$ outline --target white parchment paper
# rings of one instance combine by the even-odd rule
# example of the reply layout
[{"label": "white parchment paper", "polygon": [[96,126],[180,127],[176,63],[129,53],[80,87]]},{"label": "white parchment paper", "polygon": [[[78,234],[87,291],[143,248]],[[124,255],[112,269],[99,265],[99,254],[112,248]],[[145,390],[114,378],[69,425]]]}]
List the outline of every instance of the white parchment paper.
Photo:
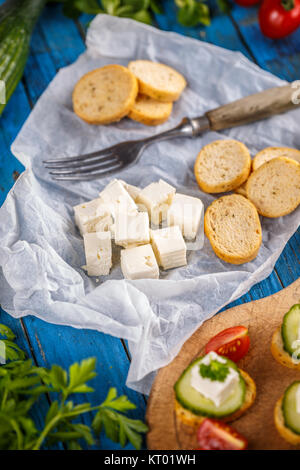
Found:
[{"label": "white parchment paper", "polygon": [[[300,224],[300,208],[290,215],[279,219],[262,219],[263,243],[256,260],[238,267],[223,262],[215,256],[207,239],[201,251],[189,251],[188,266],[162,273],[160,280],[123,281],[118,262],[109,276],[98,283],[87,276],[80,267],[84,264],[83,242],[74,224],[72,206],[97,195],[110,179],[76,183],[60,183],[52,181],[42,165],[42,159],[74,155],[96,150],[123,140],[137,138],[159,132],[175,125],[185,116],[196,117],[219,105],[267,88],[282,84],[281,80],[260,69],[239,53],[226,50],[172,33],[166,33],[130,20],[98,15],[91,24],[87,38],[87,49],[74,64],[61,70],[39,100],[12,147],[13,154],[28,168],[17,181],[0,210],[0,296],[2,307],[14,317],[34,315],[48,322],[82,328],[90,328],[127,339],[132,357],[127,386],[148,394],[156,370],[172,360],[184,342],[202,323],[229,302],[244,294],[256,283],[268,276],[286,243]],[[143,58],[166,63],[183,73],[189,84],[182,97],[175,105],[171,120],[157,128],[150,128],[126,119],[111,126],[92,126],[81,121],[72,111],[71,95],[74,84],[86,71],[111,63],[127,64],[129,60]],[[235,138],[245,142],[253,155],[259,150],[270,145],[300,146],[299,122],[300,114],[300,109],[265,121],[219,133],[210,132],[197,139],[185,139],[162,142],[149,147],[135,166],[115,176],[142,187],[162,177],[181,192],[201,197],[206,207],[213,200],[213,196],[199,192],[193,173],[193,165],[197,154],[203,145],[218,138]]]}]

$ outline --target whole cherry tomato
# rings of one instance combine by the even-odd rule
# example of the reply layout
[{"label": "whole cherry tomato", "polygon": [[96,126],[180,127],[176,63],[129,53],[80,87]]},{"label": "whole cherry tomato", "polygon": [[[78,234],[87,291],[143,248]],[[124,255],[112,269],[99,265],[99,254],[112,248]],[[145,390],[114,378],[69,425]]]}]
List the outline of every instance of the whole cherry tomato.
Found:
[{"label": "whole cherry tomato", "polygon": [[240,434],[236,431],[230,426],[221,421],[214,419],[205,418],[201,424],[197,432],[197,439],[199,446],[199,450],[243,450],[247,449],[248,444],[246,439]]},{"label": "whole cherry tomato", "polygon": [[259,11],[259,22],[262,33],[269,38],[276,39],[282,38],[294,32],[300,25],[300,0],[264,0]]},{"label": "whole cherry tomato", "polygon": [[219,333],[210,340],[205,347],[205,354],[207,354],[211,351],[213,351],[220,355],[224,356],[235,362],[236,362],[243,358],[247,353],[249,349],[250,343],[250,339],[248,333],[248,329],[243,326],[236,326],[224,330]]},{"label": "whole cherry tomato", "polygon": [[246,6],[244,7],[252,6],[259,3],[261,1],[259,0],[234,0],[235,2],[236,3],[241,6]]}]

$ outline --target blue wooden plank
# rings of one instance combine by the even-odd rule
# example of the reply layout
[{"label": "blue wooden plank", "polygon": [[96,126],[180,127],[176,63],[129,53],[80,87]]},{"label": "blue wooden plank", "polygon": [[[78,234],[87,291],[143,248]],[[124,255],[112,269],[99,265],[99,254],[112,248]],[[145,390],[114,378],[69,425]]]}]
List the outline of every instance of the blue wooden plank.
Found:
[{"label": "blue wooden plank", "polygon": [[4,202],[7,193],[13,185],[17,177],[24,169],[23,165],[15,159],[10,150],[10,145],[16,136],[26,118],[30,111],[29,103],[25,93],[23,84],[21,82],[16,89],[14,94],[5,109],[0,121],[0,206]]},{"label": "blue wooden plank", "polygon": [[196,27],[185,27],[180,24],[177,19],[177,10],[174,0],[166,0],[164,3],[164,8],[165,14],[161,15],[155,15],[155,20],[158,27],[164,30],[168,30],[174,31],[180,34],[202,40],[206,42],[232,50],[239,51],[241,52],[250,58],[249,52],[240,39],[236,29],[228,16],[220,12],[216,7],[216,2],[214,1],[209,2],[213,19],[211,24],[208,28],[200,25]]},{"label": "blue wooden plank", "polygon": [[300,56],[300,28],[289,37],[274,41],[263,36],[260,30],[257,19],[257,7],[247,9],[239,7],[236,4],[232,10],[231,14],[239,29],[248,47],[261,67],[273,73],[281,78],[291,81],[299,78]]},{"label": "blue wooden plank", "polygon": [[84,44],[79,34],[78,29],[73,21],[63,16],[61,5],[48,5],[45,9],[33,33],[29,58],[24,74],[24,79],[27,86],[30,98],[34,104],[56,74],[59,69],[75,61],[79,54],[83,52],[84,48]]}]

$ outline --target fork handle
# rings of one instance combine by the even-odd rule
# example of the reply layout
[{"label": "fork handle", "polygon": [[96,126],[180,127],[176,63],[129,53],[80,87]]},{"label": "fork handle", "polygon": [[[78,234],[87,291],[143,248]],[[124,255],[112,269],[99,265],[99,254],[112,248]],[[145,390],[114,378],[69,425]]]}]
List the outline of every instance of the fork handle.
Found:
[{"label": "fork handle", "polygon": [[205,114],[210,123],[210,129],[217,131],[242,125],[270,117],[296,108],[300,104],[299,93],[295,88],[292,83],[288,85],[272,88],[246,97],[225,105],[219,107],[210,111]]}]

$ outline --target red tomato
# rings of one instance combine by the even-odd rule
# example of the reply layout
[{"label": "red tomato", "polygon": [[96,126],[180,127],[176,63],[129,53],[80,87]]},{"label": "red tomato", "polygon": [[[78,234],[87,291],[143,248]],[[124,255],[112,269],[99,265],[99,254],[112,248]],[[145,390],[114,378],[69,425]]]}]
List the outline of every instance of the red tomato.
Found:
[{"label": "red tomato", "polygon": [[199,428],[197,432],[197,440],[201,450],[243,450],[247,449],[248,445],[247,440],[230,426],[220,421],[213,419],[205,418]]},{"label": "red tomato", "polygon": [[248,329],[243,326],[236,326],[224,330],[219,333],[210,340],[207,344],[205,348],[205,355],[211,351],[226,357],[235,362],[237,362],[244,357],[247,353],[249,349],[250,345],[250,339],[248,333]]},{"label": "red tomato", "polygon": [[300,0],[264,0],[264,1],[259,10],[259,22],[262,33],[266,36],[273,39],[278,39],[287,36],[296,30],[300,25]]},{"label": "red tomato", "polygon": [[259,3],[261,1],[259,0],[234,0],[235,2],[236,3],[241,6],[247,6],[245,7],[252,6]]}]

